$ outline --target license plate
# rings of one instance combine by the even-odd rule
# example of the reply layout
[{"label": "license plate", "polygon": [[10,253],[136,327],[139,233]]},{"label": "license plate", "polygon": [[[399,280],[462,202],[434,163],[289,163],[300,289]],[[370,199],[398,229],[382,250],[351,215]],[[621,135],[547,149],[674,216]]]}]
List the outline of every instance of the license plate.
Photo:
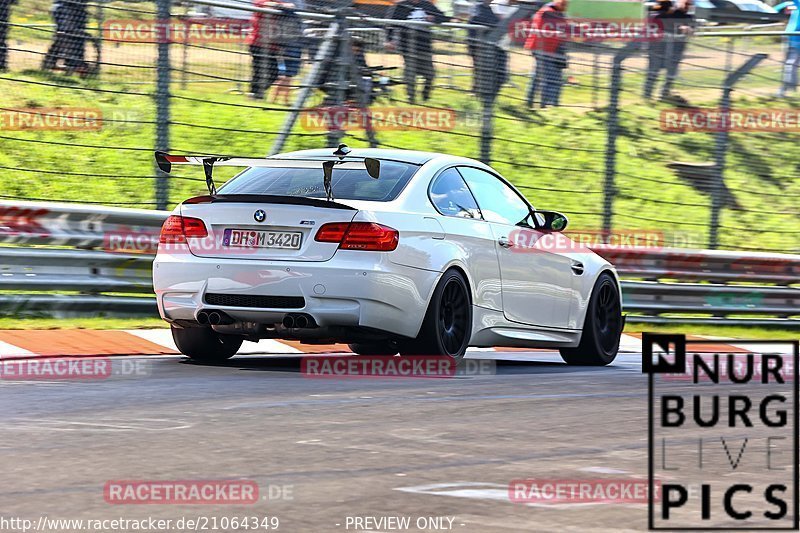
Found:
[{"label": "license plate", "polygon": [[302,232],[269,231],[249,230],[225,229],[224,236],[223,245],[229,247],[266,248],[293,249],[300,249],[302,238]]}]

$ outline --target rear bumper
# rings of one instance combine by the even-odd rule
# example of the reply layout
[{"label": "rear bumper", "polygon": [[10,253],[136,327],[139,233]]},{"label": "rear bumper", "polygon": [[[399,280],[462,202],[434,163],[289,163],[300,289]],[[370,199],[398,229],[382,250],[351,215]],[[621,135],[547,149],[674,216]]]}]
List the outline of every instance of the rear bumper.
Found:
[{"label": "rear bumper", "polygon": [[[160,315],[167,321],[194,320],[201,309],[220,309],[236,320],[268,324],[279,323],[287,313],[306,313],[312,316],[319,326],[363,326],[409,337],[417,335],[427,308],[427,302],[441,273],[393,264],[385,253],[339,250],[331,260],[323,262],[295,262],[202,258],[187,254],[158,254],[153,265],[153,279]],[[206,293],[259,296],[304,297],[305,307],[287,309],[220,306],[207,304],[205,298]]]}]

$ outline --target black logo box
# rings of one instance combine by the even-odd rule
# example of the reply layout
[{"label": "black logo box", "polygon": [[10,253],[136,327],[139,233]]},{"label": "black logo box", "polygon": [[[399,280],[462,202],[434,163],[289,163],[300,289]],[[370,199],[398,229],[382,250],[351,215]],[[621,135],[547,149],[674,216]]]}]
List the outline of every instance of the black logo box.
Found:
[{"label": "black logo box", "polygon": [[[794,531],[800,530],[800,451],[797,447],[800,443],[800,376],[798,372],[800,361],[800,341],[738,340],[733,341],[715,340],[691,340],[688,344],[685,335],[655,334],[643,333],[642,339],[643,353],[642,371],[648,375],[648,529],[652,531]],[[793,406],[794,474],[793,479],[794,491],[793,500],[794,522],[793,526],[777,527],[745,527],[741,528],[721,527],[655,527],[654,512],[654,423],[653,416],[654,394],[654,373],[686,373],[686,345],[718,345],[726,342],[734,342],[738,345],[757,344],[763,346],[791,346],[793,354],[793,385],[794,399]],[[673,362],[660,356],[658,362],[654,364],[653,355],[655,345],[666,353],[672,353],[676,356]]]}]

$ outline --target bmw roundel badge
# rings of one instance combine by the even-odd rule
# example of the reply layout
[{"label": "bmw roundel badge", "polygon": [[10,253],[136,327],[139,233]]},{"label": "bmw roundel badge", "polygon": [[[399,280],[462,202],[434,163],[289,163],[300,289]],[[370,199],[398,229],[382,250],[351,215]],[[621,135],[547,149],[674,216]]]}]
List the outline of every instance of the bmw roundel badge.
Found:
[{"label": "bmw roundel badge", "polygon": [[262,222],[266,219],[266,214],[264,210],[258,209],[260,210],[255,211],[254,215],[254,219],[258,222]]}]

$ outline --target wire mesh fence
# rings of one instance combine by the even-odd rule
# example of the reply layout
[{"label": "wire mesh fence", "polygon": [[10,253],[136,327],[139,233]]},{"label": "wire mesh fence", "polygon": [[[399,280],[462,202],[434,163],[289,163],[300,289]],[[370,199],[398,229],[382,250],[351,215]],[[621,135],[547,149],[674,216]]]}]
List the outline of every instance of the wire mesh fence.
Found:
[{"label": "wire mesh fence", "polygon": [[[0,0],[0,42],[8,43],[0,65],[0,198],[167,208],[205,189],[203,177],[188,169],[162,176],[153,163],[154,148],[179,153],[257,155],[337,144],[425,150],[477,158],[491,164],[540,207],[566,212],[575,231],[597,232],[607,239],[631,232],[661,234],[664,245],[796,252],[800,250],[798,132],[791,68],[786,69],[789,37],[774,29],[722,31],[698,28],[633,35],[558,21],[555,37],[535,28],[538,2],[502,10],[483,2],[460,12],[421,0],[406,0],[393,6],[358,3],[347,8],[332,3],[200,0],[190,3],[170,1]],[[220,183],[234,174],[221,168],[216,176]]]}]

